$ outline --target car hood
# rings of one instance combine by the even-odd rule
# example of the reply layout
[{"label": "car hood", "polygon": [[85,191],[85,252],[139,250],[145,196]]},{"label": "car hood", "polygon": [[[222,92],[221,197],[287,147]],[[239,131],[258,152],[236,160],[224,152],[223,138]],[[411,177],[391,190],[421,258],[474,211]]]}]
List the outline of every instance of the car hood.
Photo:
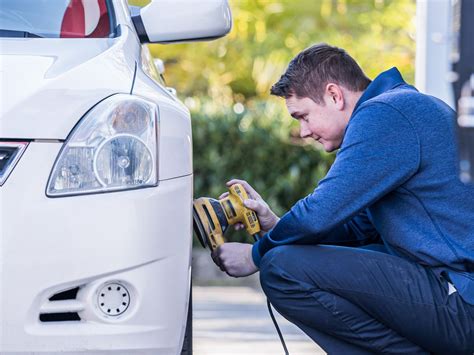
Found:
[{"label": "car hood", "polygon": [[138,43],[130,31],[125,27],[121,37],[110,39],[61,39],[1,38],[0,43],[1,50],[0,61],[0,76],[1,80],[0,99],[0,138],[31,139],[65,139],[71,130],[83,115],[98,102],[115,93],[130,93],[135,69],[135,58],[133,53],[138,53],[139,49]]}]

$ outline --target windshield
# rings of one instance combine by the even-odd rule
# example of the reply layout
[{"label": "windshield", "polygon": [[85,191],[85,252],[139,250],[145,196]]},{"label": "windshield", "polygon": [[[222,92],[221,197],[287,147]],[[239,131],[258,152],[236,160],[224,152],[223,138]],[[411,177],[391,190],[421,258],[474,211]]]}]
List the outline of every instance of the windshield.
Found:
[{"label": "windshield", "polygon": [[101,38],[112,37],[114,28],[113,24],[112,7],[107,0],[0,0],[0,37],[36,37],[59,38]]}]

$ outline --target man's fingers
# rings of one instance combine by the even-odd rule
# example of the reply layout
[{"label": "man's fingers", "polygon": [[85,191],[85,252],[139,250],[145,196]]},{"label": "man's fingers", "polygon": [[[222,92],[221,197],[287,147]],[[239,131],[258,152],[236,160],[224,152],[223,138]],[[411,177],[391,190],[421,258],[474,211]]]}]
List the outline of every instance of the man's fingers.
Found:
[{"label": "man's fingers", "polygon": [[220,268],[221,271],[226,272],[227,272],[223,261],[221,258],[222,251],[220,246],[216,250],[211,253],[211,256],[216,265]]},{"label": "man's fingers", "polygon": [[248,208],[253,210],[253,211],[257,212],[257,214],[261,215],[265,214],[266,210],[265,206],[258,201],[250,199],[248,199],[244,201],[244,205]]},{"label": "man's fingers", "polygon": [[254,199],[261,198],[261,197],[257,192],[247,181],[239,179],[232,179],[226,183],[227,186],[231,186],[238,183],[242,185],[249,195],[250,197]]},{"label": "man's fingers", "polygon": [[211,257],[216,265],[220,267],[222,271],[222,267],[221,265],[222,263],[220,259],[220,251],[218,247],[216,250],[215,250],[211,253]]},{"label": "man's fingers", "polygon": [[237,183],[243,184],[241,183],[245,182],[244,180],[236,179],[232,179],[226,182],[226,186],[230,187],[231,186]]},{"label": "man's fingers", "polygon": [[216,256],[215,252],[212,252],[211,255],[211,257],[214,262],[217,266],[220,266],[220,261],[219,261],[217,256]]},{"label": "man's fingers", "polygon": [[224,193],[220,195],[218,199],[219,199],[219,200],[224,198],[228,196],[229,194],[229,192],[224,192]]}]

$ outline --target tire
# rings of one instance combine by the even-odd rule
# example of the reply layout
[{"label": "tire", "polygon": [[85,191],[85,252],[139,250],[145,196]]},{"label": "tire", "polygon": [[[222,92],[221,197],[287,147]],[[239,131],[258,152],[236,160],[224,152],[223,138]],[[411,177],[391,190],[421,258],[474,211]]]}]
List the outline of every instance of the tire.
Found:
[{"label": "tire", "polygon": [[192,355],[193,353],[192,344],[193,346],[193,341],[192,337],[193,333],[192,328],[192,318],[193,320],[192,313],[192,288],[191,286],[189,298],[188,311],[186,327],[185,334],[182,351],[181,350],[181,355]]}]

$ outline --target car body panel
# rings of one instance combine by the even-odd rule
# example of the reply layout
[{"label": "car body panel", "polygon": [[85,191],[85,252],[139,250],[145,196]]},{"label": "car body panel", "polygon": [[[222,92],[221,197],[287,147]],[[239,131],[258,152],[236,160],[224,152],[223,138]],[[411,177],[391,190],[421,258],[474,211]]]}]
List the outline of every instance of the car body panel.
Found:
[{"label": "car body panel", "polygon": [[[51,167],[61,147],[60,143],[33,143],[28,147],[9,180],[0,191],[0,271],[1,276],[0,301],[1,338],[0,345],[1,354],[39,352],[76,352],[87,351],[90,355],[105,350],[147,351],[151,354],[178,354],[183,335],[190,279],[192,175],[160,182],[158,187],[132,191],[52,199],[45,196],[44,191]],[[110,320],[102,316],[95,301],[96,289],[110,279],[128,283],[133,291],[130,313],[125,313],[123,318]],[[39,311],[53,294],[75,286],[81,286],[77,299],[83,306],[80,322],[59,322],[43,323],[38,320]]]},{"label": "car body panel", "polygon": [[146,74],[140,67],[138,67],[133,90],[133,94],[150,100],[158,103],[159,117],[159,157],[159,180],[165,180],[181,176],[192,174],[192,144],[191,121],[189,110],[172,95],[149,77]]},{"label": "car body panel", "polygon": [[123,32],[120,37],[109,39],[2,39],[1,70],[2,81],[0,94],[2,98],[0,109],[0,136],[6,138],[41,139],[65,139],[73,127],[86,112],[98,102],[115,93],[127,93],[131,91],[136,63],[135,57],[124,53],[139,53],[139,46],[135,35],[127,26],[121,26]]}]

